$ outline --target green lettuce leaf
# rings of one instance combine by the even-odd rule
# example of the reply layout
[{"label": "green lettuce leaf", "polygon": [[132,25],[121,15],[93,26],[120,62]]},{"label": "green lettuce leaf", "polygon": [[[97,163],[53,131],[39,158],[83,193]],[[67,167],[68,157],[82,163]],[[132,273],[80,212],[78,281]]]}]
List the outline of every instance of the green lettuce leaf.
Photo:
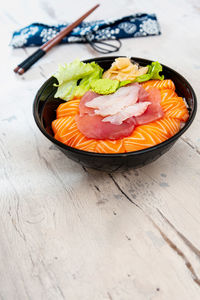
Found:
[{"label": "green lettuce leaf", "polygon": [[131,83],[131,80],[123,80],[125,81],[121,81],[119,85],[119,87],[121,87],[125,86],[130,83]]},{"label": "green lettuce leaf", "polygon": [[147,81],[151,79],[155,79],[162,80],[164,79],[164,75],[161,76],[159,73],[162,72],[162,64],[161,66],[159,62],[152,62],[152,64],[148,66],[148,72],[145,74],[137,77],[134,81],[135,82],[143,82]]},{"label": "green lettuce leaf", "polygon": [[83,96],[85,92],[92,88],[92,83],[97,80],[101,78],[102,76],[103,70],[99,65],[94,62],[90,63],[90,64],[93,68],[93,72],[87,76],[86,76],[81,80],[79,84],[76,88],[76,90],[74,96]]},{"label": "green lettuce leaf", "polygon": [[60,98],[67,101],[72,99],[74,97],[81,97],[84,93],[90,89],[92,81],[101,78],[103,70],[99,65],[94,62],[90,63],[85,63],[78,61],[80,60],[76,60],[71,63],[67,64],[63,66],[59,66],[58,70],[54,76],[58,81],[57,87],[57,91],[54,97],[56,98]]}]

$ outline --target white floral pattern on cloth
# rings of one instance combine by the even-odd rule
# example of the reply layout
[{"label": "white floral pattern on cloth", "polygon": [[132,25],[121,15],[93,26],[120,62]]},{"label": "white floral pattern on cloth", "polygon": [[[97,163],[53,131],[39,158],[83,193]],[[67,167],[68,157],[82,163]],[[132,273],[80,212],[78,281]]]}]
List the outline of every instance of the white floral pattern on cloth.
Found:
[{"label": "white floral pattern on cloth", "polygon": [[137,26],[134,24],[129,22],[126,22],[119,24],[119,28],[125,30],[123,31],[129,34],[133,34],[137,29]]},{"label": "white floral pattern on cloth", "polygon": [[19,48],[17,47],[22,47],[27,43],[29,36],[34,35],[36,34],[39,29],[38,26],[34,26],[30,27],[22,29],[20,34],[19,35],[15,35],[12,40],[10,44],[14,47]]},{"label": "white floral pattern on cloth", "polygon": [[115,39],[116,34],[118,34],[120,30],[117,28],[113,29],[109,28],[104,28],[106,29],[102,29],[97,31],[95,36],[95,40],[100,41],[98,40],[102,40]]},{"label": "white floral pattern on cloth", "polygon": [[44,43],[48,41],[54,37],[55,37],[58,32],[57,30],[50,28],[48,29],[44,28],[40,34],[41,39],[42,37],[42,42]]},{"label": "white floral pattern on cloth", "polygon": [[22,47],[27,43],[27,39],[26,35],[17,35],[13,37],[11,42],[10,45],[16,48],[18,48]]},{"label": "white floral pattern on cloth", "polygon": [[[157,18],[155,14],[148,14],[142,13],[124,17],[117,19],[100,20],[88,22],[83,22],[78,26],[68,35],[60,43],[87,42],[87,38],[89,37],[90,41],[96,41],[114,39],[131,38],[141,36],[139,37],[146,36],[157,35],[161,34],[159,24]],[[39,46],[48,41],[70,23],[59,24],[54,26],[52,26],[40,23],[33,23],[33,24],[14,32],[11,40],[10,45],[15,48],[22,47],[35,46]]]},{"label": "white floral pattern on cloth", "polygon": [[160,31],[158,23],[154,20],[149,19],[144,21],[140,24],[140,32],[146,33],[145,34],[145,35],[149,34],[150,35],[155,35],[159,34],[159,30]]}]

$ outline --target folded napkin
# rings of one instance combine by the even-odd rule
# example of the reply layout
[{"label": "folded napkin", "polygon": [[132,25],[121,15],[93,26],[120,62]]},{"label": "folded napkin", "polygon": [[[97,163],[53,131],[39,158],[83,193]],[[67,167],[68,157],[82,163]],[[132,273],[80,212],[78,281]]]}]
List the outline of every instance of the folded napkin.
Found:
[{"label": "folded napkin", "polygon": [[[157,35],[161,34],[160,27],[155,14],[144,14],[137,14],[124,17],[119,19],[113,20],[102,20],[86,22],[83,22],[78,26],[68,35],[63,39],[61,43],[81,42],[96,41],[127,38],[147,36]],[[14,32],[11,40],[10,45],[16,48],[20,47],[39,46],[43,44],[49,40],[53,37],[65,27],[70,23],[66,23],[52,26],[40,23],[33,23],[19,30]]]}]

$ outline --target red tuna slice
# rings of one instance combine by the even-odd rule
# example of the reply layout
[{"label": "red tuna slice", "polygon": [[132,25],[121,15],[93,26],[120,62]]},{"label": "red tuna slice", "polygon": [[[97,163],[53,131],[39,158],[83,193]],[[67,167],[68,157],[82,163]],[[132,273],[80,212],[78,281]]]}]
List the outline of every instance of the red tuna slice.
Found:
[{"label": "red tuna slice", "polygon": [[164,113],[160,104],[161,100],[161,97],[160,92],[158,89],[154,88],[149,89],[148,92],[148,97],[146,93],[146,91],[142,91],[145,90],[141,87],[139,98],[139,102],[143,102],[146,101],[151,102],[151,103],[146,110],[142,115],[134,118],[135,120],[135,124],[140,125],[149,123],[161,118],[164,116]]},{"label": "red tuna slice", "polygon": [[124,137],[130,136],[134,128],[134,124],[129,124],[126,122],[124,122],[120,125],[116,125],[112,124],[109,122],[102,122],[103,117],[102,117],[98,115],[89,115],[85,114],[81,116],[80,115],[76,115],[76,120],[78,129],[80,130],[82,134],[89,138],[98,139],[109,139],[113,140],[120,139]]},{"label": "red tuna slice", "polygon": [[92,91],[87,91],[83,96],[81,99],[79,106],[79,112],[80,116],[84,115],[85,114],[94,115],[94,109],[92,108],[88,108],[90,107],[85,106],[86,103],[90,101],[99,96],[100,96],[100,95]]},{"label": "red tuna slice", "polygon": [[145,102],[147,101],[148,103],[149,99],[148,101],[149,97],[149,92],[144,89],[141,84],[136,83],[132,83],[127,85],[128,86],[132,86],[137,84],[140,87],[138,95],[138,99],[141,99],[137,102]]},{"label": "red tuna slice", "polygon": [[140,86],[139,95],[138,94],[139,102],[144,102],[149,101],[149,92],[145,90],[142,86]]}]

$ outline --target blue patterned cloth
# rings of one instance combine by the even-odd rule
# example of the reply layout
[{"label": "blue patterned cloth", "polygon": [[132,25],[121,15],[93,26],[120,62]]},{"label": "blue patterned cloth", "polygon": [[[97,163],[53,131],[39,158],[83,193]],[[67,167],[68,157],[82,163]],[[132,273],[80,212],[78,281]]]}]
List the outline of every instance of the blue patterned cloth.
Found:
[{"label": "blue patterned cloth", "polygon": [[[157,35],[161,34],[160,27],[155,14],[144,14],[137,14],[124,17],[119,19],[113,20],[102,20],[87,22],[83,22],[78,26],[68,35],[60,43],[83,42],[87,42],[88,38],[91,42],[96,41],[127,38],[148,36]],[[70,23],[66,23],[52,26],[40,23],[34,23],[14,32],[11,40],[10,45],[16,48],[20,47],[39,46],[43,44],[49,40],[53,37],[65,27]]]}]

